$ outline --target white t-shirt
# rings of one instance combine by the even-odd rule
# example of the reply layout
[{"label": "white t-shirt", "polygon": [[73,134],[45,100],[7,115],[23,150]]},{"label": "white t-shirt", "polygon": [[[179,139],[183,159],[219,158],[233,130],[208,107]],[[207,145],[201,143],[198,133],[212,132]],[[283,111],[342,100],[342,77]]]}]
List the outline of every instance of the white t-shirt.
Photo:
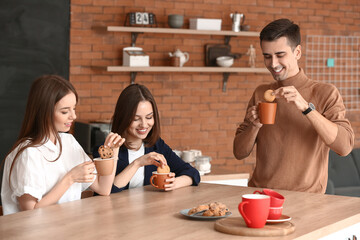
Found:
[{"label": "white t-shirt", "polygon": [[[134,188],[138,187],[143,186],[144,182],[144,166],[143,166],[139,168],[130,181],[129,188]],[[136,159],[144,155],[145,153],[145,151],[144,144],[142,144],[139,150],[135,151],[131,150],[128,149],[128,154],[129,164],[130,164]]]},{"label": "white t-shirt", "polygon": [[[25,194],[29,194],[39,200],[45,195],[74,167],[86,161],[91,161],[80,145],[71,134],[63,133],[59,133],[62,144],[62,153],[59,159],[53,162],[58,156],[60,151],[60,147],[59,143],[55,144],[49,140],[44,144],[38,147],[32,147],[25,150],[19,155],[14,165],[11,175],[11,189],[9,185],[9,174],[11,165],[18,150],[17,148],[9,154],[5,161],[4,172],[3,177],[1,194],[3,211],[4,215],[15,213],[20,211],[17,198]],[[86,190],[92,183],[74,183],[63,195],[57,203],[61,203],[80,199],[82,191]]]}]

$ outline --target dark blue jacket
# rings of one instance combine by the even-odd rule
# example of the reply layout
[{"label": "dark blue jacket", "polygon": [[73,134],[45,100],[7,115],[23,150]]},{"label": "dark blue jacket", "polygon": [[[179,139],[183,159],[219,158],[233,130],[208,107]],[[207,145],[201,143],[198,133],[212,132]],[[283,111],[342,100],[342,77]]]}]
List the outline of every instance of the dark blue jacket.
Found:
[{"label": "dark blue jacket", "polygon": [[[175,154],[169,146],[160,138],[153,147],[145,147],[145,154],[152,152],[156,152],[162,154],[165,158],[170,168],[171,172],[174,172],[176,177],[178,177],[182,175],[186,175],[192,178],[193,182],[192,186],[197,186],[200,181],[200,177],[199,172],[188,163],[185,162]],[[117,165],[116,174],[117,175],[125,169],[129,164],[128,153],[128,149],[122,145],[119,150]],[[149,165],[144,167],[145,174],[144,179],[144,185],[149,185],[151,176],[153,171],[157,171],[157,167],[154,165]],[[129,188],[129,182],[124,188],[118,188],[114,184],[110,193],[116,193]],[[96,147],[93,153],[93,157],[99,157]]]}]

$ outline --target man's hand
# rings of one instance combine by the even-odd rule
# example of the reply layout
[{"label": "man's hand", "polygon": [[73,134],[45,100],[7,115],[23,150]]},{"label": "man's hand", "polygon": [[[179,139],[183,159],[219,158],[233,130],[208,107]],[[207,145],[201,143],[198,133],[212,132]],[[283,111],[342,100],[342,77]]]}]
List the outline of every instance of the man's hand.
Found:
[{"label": "man's hand", "polygon": [[297,108],[298,109],[302,112],[306,110],[308,107],[308,102],[305,100],[294,86],[285,86],[287,87],[282,87],[275,90],[274,89],[275,97],[278,98],[283,98],[289,103],[294,103]]},{"label": "man's hand", "polygon": [[255,106],[253,106],[248,109],[246,115],[246,119],[248,119],[248,121],[249,121],[255,126],[259,128],[263,127],[262,126],[262,123],[261,125],[258,112],[258,104]]}]

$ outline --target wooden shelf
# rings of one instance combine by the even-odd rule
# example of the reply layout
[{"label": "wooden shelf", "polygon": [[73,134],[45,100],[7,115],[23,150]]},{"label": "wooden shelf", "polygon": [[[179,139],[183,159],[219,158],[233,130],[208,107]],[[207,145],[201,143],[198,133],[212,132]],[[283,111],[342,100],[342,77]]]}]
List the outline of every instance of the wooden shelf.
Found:
[{"label": "wooden shelf", "polygon": [[223,67],[169,67],[165,66],[153,67],[136,67],[112,66],[108,66],[107,69],[108,72],[130,72],[131,84],[135,82],[135,77],[136,79],[137,72],[214,72],[223,73],[223,92],[226,92],[226,88],[228,79],[230,73],[269,73],[266,68],[243,68],[227,67],[229,68]]},{"label": "wooden shelf", "polygon": [[[239,68],[231,67],[227,68],[221,67],[169,67],[165,66],[147,67],[135,67],[113,66],[108,66],[107,69],[108,72],[130,72],[131,83],[134,83],[137,73],[138,72],[214,72],[223,73],[223,90],[225,93],[228,79],[230,73],[268,73],[268,70],[265,68]],[[153,33],[176,34],[203,35],[216,35],[225,36],[225,44],[229,44],[230,38],[233,37],[257,37],[261,34],[259,32],[243,31],[239,32],[229,31],[201,30],[185,29],[165,28],[149,27],[136,27],[114,26],[107,26],[106,30],[110,32],[131,32],[131,38],[132,46],[135,46],[136,41],[138,34],[143,33]]]},{"label": "wooden shelf", "polygon": [[163,28],[141,27],[132,27],[112,26],[107,26],[107,31],[120,32],[126,32],[147,33],[156,33],[177,34],[208,35],[212,35],[233,36],[256,37],[257,37],[261,34],[259,32],[243,31],[239,32],[229,31],[225,31],[203,30],[183,29],[167,28]]},{"label": "wooden shelf", "polygon": [[222,72],[235,73],[239,72],[244,73],[268,73],[268,70],[265,68],[249,68],[227,67],[229,68],[223,67],[176,67],[164,66],[142,67],[136,67],[116,66],[108,66],[107,69],[108,72],[217,72],[224,73]]}]

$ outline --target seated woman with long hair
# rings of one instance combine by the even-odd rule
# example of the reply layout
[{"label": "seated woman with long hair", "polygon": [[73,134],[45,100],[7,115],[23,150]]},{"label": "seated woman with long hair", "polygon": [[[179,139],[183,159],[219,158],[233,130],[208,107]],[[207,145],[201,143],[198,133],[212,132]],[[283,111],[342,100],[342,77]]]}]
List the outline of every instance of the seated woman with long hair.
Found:
[{"label": "seated woman with long hair", "polygon": [[[164,141],[160,136],[160,121],[157,106],[154,98],[150,92],[145,86],[137,84],[132,84],[125,88],[120,95],[118,99],[112,121],[112,132],[117,133],[126,139],[119,152],[119,158],[112,193],[121,191],[124,189],[133,188],[150,184],[150,179],[152,172],[157,170],[157,167],[167,165],[170,167],[170,174],[171,178],[167,179],[168,183],[165,187],[165,191],[169,191],[191,185],[196,186],[200,181],[200,176],[198,171],[189,164],[180,159]],[[98,156],[98,152],[94,151],[94,156]]]},{"label": "seated woman with long hair", "polygon": [[[109,195],[111,190],[115,174],[115,167],[111,176],[96,176],[95,165],[72,135],[67,133],[76,117],[75,110],[78,97],[76,91],[69,81],[55,75],[48,75],[39,78],[33,82],[29,94],[24,118],[20,132],[16,142],[6,157],[5,161],[1,195],[4,215],[70,201],[80,199],[81,193],[89,187],[100,195]],[[117,133],[110,133],[105,140],[105,145],[112,148],[117,156],[120,145],[125,141]]]}]

